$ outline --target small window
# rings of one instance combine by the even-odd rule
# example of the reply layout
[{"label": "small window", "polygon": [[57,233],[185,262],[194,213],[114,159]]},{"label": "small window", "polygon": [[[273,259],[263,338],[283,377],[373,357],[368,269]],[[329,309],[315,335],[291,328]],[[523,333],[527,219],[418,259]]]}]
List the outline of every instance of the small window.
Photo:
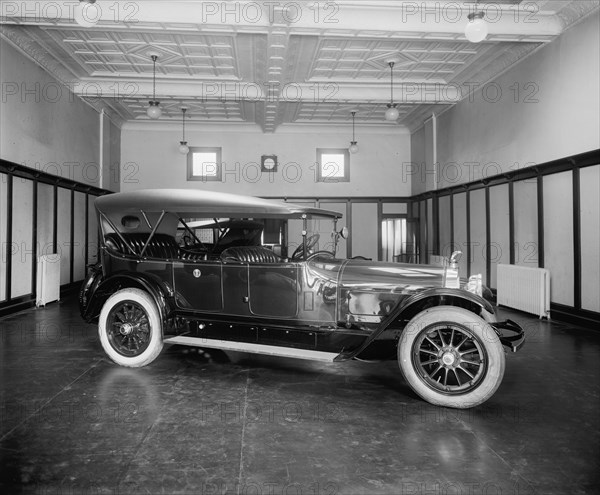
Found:
[{"label": "small window", "polygon": [[348,149],[341,149],[319,148],[317,151],[317,182],[349,182],[350,178],[350,155]]},{"label": "small window", "polygon": [[134,216],[127,215],[127,216],[122,217],[121,222],[122,226],[129,229],[136,229],[140,226],[140,221],[138,217]]},{"label": "small window", "polygon": [[201,147],[191,147],[188,154],[187,163],[188,174],[187,181],[222,181],[222,175],[221,148]]}]

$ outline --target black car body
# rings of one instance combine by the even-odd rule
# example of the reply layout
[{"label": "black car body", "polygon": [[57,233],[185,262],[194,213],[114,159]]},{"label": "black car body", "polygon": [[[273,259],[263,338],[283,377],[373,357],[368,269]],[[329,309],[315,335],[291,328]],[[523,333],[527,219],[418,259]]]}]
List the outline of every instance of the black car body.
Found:
[{"label": "black car body", "polygon": [[[493,305],[483,297],[480,279],[460,280],[454,259],[447,267],[377,262],[365,259],[338,259],[335,254],[342,233],[336,231],[340,213],[286,203],[234,195],[192,190],[148,190],[106,195],[95,201],[101,233],[99,265],[92,267],[80,293],[80,310],[87,322],[99,319],[100,340],[107,354],[118,364],[137,367],[147,365],[158,356],[164,343],[189,345],[325,361],[398,357],[401,372],[415,391],[431,403],[452,407],[472,407],[488,399],[501,383],[505,362],[503,346],[515,352],[524,342],[523,332],[513,321],[497,322]],[[309,232],[316,221],[333,223],[326,250],[318,250],[319,235]],[[287,234],[288,222],[302,222],[302,235],[292,255]],[[263,245],[261,225],[279,226],[279,242]]]}]

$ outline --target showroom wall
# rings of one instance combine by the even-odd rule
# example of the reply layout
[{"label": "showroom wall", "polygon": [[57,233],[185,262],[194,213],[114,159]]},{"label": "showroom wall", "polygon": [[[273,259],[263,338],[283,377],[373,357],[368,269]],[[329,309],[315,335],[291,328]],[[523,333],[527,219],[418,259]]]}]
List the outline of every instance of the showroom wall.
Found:
[{"label": "showroom wall", "polygon": [[121,129],[118,127],[103,112],[100,114],[102,129],[102,134],[100,140],[103,144],[102,152],[100,161],[101,165],[101,182],[104,189],[117,192],[120,191],[120,179],[121,173],[120,166],[121,162],[120,158],[121,148]]},{"label": "showroom wall", "polygon": [[513,170],[599,148],[600,116],[597,111],[600,106],[598,89],[600,69],[600,36],[598,28],[600,14],[597,13],[571,28],[554,41],[546,45],[493,81],[481,85],[479,91],[437,117],[437,187],[431,180],[433,173],[425,157],[434,143],[425,137],[425,125],[412,133],[412,164],[420,170],[412,175],[413,194],[419,194],[425,190],[440,189],[506,171]]},{"label": "showroom wall", "polygon": [[[413,176],[413,194],[421,194],[423,215],[430,229],[421,229],[422,247],[431,254],[446,253],[457,247],[470,253],[461,260],[462,269],[470,273],[482,272],[489,286],[496,288],[496,264],[512,261],[517,264],[550,268],[552,302],[558,305],[600,313],[600,269],[597,251],[600,241],[598,199],[600,195],[600,167],[597,162],[580,169],[576,159],[559,172],[531,178],[483,187],[468,187],[496,175],[538,165],[543,169],[545,164],[600,148],[599,83],[600,66],[599,13],[568,30],[556,40],[537,51],[468,99],[437,117],[437,143],[428,138],[425,126],[411,134],[413,166],[420,171]],[[427,159],[435,143],[437,154],[437,184],[432,181],[433,173]],[[464,184],[464,191],[448,189]]]},{"label": "showroom wall", "polygon": [[0,81],[2,85],[2,99],[0,103],[0,158],[95,186],[99,185],[98,161],[99,153],[99,114],[73,94],[63,85],[6,41],[2,40],[0,44]]},{"label": "showroom wall", "polygon": [[[92,204],[95,196],[102,193],[101,184],[113,190],[118,190],[119,184],[120,129],[105,116],[85,103],[35,63],[5,40],[0,39],[0,82],[2,89],[0,104],[0,314],[31,302],[35,296],[36,264],[38,255],[60,253],[60,286],[77,285],[84,277],[86,263],[94,261],[96,253],[96,226]],[[102,140],[100,129],[106,130]]]},{"label": "showroom wall", "polygon": [[[350,155],[350,182],[332,183],[316,182],[315,176],[316,148],[348,148],[352,133],[351,121],[346,127],[334,126],[280,126],[274,134],[266,134],[256,125],[224,124],[209,125],[186,124],[186,136],[189,146],[222,147],[223,180],[219,182],[186,181],[186,157],[177,151],[181,137],[181,121],[171,125],[152,122],[129,122],[123,125],[121,150],[122,164],[121,191],[156,187],[189,188],[203,188],[218,191],[259,196],[320,197],[411,196],[410,182],[402,173],[402,163],[410,161],[410,133],[400,126],[357,127],[356,134],[360,148],[359,154]],[[277,155],[279,163],[278,172],[260,174],[261,155]]]},{"label": "showroom wall", "polygon": [[[398,126],[384,125],[375,127],[357,126],[356,133],[360,148],[359,153],[350,155],[350,181],[338,183],[317,182],[315,178],[317,153],[317,148],[347,148],[352,134],[351,122],[348,126],[280,126],[274,134],[264,134],[258,126],[229,124],[209,126],[194,124],[186,125],[186,137],[190,146],[222,147],[223,180],[219,182],[187,181],[186,157],[177,151],[181,137],[181,124],[141,123],[125,123],[122,134],[122,164],[121,191],[157,187],[194,188],[305,202],[342,212],[346,220],[338,226],[348,225],[352,230],[348,246],[341,246],[345,253],[379,259],[380,254],[381,223],[384,215],[407,214],[407,199],[411,191],[410,179],[403,173],[402,164],[410,160],[410,135],[407,130]],[[260,160],[262,155],[277,155],[279,164],[276,173],[260,173]]]},{"label": "showroom wall", "polygon": [[484,181],[476,181],[460,186],[422,194],[415,198],[419,204],[420,220],[426,224],[420,229],[421,259],[427,259],[429,254],[447,256],[454,250],[460,250],[464,253],[459,265],[464,274],[482,273],[485,284],[497,289],[497,265],[510,263],[523,266],[548,268],[551,275],[551,301],[558,305],[595,312],[600,320],[600,259],[597,254],[600,243],[600,152],[596,151],[541,164],[524,177],[517,173],[511,173]]},{"label": "showroom wall", "polygon": [[[465,100],[438,117],[437,140],[437,155],[440,163],[438,188],[478,179],[483,176],[545,162],[599,148],[600,116],[597,110],[600,106],[599,82],[600,66],[600,33],[598,29],[600,14],[596,13],[567,31],[557,39],[542,48],[475,94],[472,102]],[[458,178],[453,164],[458,162],[461,173]]]}]

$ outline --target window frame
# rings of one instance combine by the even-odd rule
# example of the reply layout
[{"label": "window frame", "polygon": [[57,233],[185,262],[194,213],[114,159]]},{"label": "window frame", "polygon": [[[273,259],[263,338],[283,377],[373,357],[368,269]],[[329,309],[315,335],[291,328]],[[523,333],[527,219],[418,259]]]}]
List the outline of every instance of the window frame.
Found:
[{"label": "window frame", "polygon": [[[190,147],[187,156],[187,181],[195,181],[210,182],[208,181],[218,182],[222,181],[222,147]],[[216,153],[217,158],[216,163],[217,170],[215,176],[199,175],[193,175],[193,165],[194,153]]]},{"label": "window frame", "polygon": [[[350,151],[346,148],[317,148],[317,163],[316,178],[317,182],[333,183],[342,182],[350,182]],[[344,155],[344,175],[339,177],[331,177],[323,176],[322,157],[325,154],[340,154]]]}]

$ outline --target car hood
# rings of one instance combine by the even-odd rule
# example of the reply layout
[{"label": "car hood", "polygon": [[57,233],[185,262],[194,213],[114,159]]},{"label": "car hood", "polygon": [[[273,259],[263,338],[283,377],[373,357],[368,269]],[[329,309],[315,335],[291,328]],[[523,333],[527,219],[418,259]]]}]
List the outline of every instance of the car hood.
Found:
[{"label": "car hood", "polygon": [[417,292],[426,288],[443,287],[444,268],[435,266],[378,262],[363,260],[351,260],[342,267],[339,279],[340,285],[346,288],[352,288],[356,290],[381,290],[407,294]]}]

